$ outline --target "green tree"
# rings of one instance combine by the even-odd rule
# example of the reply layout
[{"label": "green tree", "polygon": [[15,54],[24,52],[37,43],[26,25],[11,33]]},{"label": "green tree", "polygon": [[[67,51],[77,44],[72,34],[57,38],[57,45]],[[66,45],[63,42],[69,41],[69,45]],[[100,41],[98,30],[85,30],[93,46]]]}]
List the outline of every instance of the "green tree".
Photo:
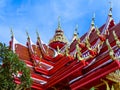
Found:
[{"label": "green tree", "polygon": [[[26,65],[23,61],[19,60],[18,56],[12,51],[4,44],[0,43],[0,90],[19,90],[23,89],[30,88],[32,82],[30,76],[30,71],[26,66]],[[15,77],[19,78],[20,82],[21,82],[20,84],[16,84],[15,81]],[[21,73],[21,74],[19,77],[18,74]]]}]

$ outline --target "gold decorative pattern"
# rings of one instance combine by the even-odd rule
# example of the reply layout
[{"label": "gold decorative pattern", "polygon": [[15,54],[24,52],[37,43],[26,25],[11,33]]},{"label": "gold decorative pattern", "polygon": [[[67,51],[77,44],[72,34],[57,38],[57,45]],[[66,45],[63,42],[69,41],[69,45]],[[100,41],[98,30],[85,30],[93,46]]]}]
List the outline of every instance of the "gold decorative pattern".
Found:
[{"label": "gold decorative pattern", "polygon": [[87,48],[90,48],[91,44],[90,46],[89,39],[89,37],[86,37],[85,39],[85,43]]},{"label": "gold decorative pattern", "polygon": [[116,35],[115,31],[113,31],[113,35],[115,40],[118,47],[120,48],[120,40],[119,40],[117,35]]},{"label": "gold decorative pattern", "polygon": [[60,50],[58,45],[57,48],[57,53],[60,54]]},{"label": "gold decorative pattern", "polygon": [[117,70],[113,72],[106,76],[107,79],[112,81],[116,83],[120,83],[120,70]]},{"label": "gold decorative pattern", "polygon": [[106,78],[107,79],[115,83],[112,85],[112,89],[110,90],[120,90],[120,70],[119,69],[107,75]]},{"label": "gold decorative pattern", "polygon": [[58,41],[61,42],[69,44],[68,43],[68,41],[65,36],[63,31],[61,30],[60,21],[59,19],[58,22],[58,27],[53,38],[54,39],[52,39],[48,42],[50,43]]},{"label": "gold decorative pattern", "polygon": [[116,60],[116,58],[113,50],[112,47],[111,47],[109,42],[107,38],[106,42],[107,48],[108,46],[109,54],[112,60]]},{"label": "gold decorative pattern", "polygon": [[98,36],[100,36],[100,32],[98,28],[96,26],[96,31]]},{"label": "gold decorative pattern", "polygon": [[103,84],[104,82],[106,86],[106,90],[110,90],[110,88],[108,82],[105,80],[101,79],[102,82],[103,80]]},{"label": "gold decorative pattern", "polygon": [[65,55],[68,56],[69,56],[69,48],[71,47],[68,46],[65,51]]}]

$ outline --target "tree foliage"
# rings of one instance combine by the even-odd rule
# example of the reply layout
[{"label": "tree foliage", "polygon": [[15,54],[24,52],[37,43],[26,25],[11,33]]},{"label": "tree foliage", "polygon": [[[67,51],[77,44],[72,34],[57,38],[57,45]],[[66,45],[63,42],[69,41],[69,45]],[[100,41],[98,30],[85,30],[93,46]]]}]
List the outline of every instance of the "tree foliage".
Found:
[{"label": "tree foliage", "polygon": [[[0,90],[16,90],[20,89],[18,90],[25,88],[30,88],[31,82],[32,82],[30,76],[30,70],[27,68],[25,63],[20,60],[19,59],[17,55],[12,51],[4,44],[0,43]],[[19,85],[15,83],[15,77],[19,79],[20,80],[20,84]],[[19,72],[21,75],[22,76],[18,76]]]}]

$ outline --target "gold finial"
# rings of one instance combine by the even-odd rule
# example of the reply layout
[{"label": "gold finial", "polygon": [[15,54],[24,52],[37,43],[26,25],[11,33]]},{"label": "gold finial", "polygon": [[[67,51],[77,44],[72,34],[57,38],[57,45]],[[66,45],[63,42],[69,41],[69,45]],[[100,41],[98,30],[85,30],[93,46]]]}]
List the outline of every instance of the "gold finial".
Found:
[{"label": "gold finial", "polygon": [[78,23],[75,28],[74,35],[75,38],[78,39],[78,33],[79,35],[78,30]]},{"label": "gold finial", "polygon": [[78,40],[79,39],[78,34],[79,36],[78,29],[78,23],[75,28],[74,35],[73,33],[72,43],[74,40]]},{"label": "gold finial", "polygon": [[14,35],[12,28],[10,29],[11,35],[12,38]]},{"label": "gold finial", "polygon": [[60,19],[60,15],[58,18],[58,28],[56,29],[60,30],[61,28]]},{"label": "gold finial", "polygon": [[120,40],[119,40],[117,35],[116,35],[115,31],[113,31],[113,35],[115,40],[118,47],[120,47]]},{"label": "gold finial", "polygon": [[93,13],[93,15],[91,25],[94,26],[95,17],[95,13]]},{"label": "gold finial", "polygon": [[107,48],[108,46],[109,54],[112,60],[116,60],[116,58],[113,50],[112,47],[111,47],[109,42],[107,38],[106,42]]},{"label": "gold finial", "polygon": [[111,18],[112,16],[112,2],[109,2],[110,5],[109,14],[108,14]]}]

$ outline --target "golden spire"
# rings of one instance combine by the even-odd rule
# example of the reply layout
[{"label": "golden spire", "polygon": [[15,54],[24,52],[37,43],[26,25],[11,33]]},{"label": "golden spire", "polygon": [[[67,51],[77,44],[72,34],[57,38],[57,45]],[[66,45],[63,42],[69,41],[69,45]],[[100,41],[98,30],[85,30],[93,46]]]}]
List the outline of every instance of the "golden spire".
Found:
[{"label": "golden spire", "polygon": [[11,33],[11,37],[14,37],[14,34],[12,28],[10,30]]},{"label": "golden spire", "polygon": [[94,26],[95,24],[94,25],[95,17],[95,13],[93,13],[93,15],[91,25]]},{"label": "golden spire", "polygon": [[78,23],[75,28],[75,29],[72,41],[76,40],[74,39],[78,40],[79,39],[78,34]]},{"label": "golden spire", "polygon": [[60,18],[60,15],[58,18],[58,28],[56,29],[61,30]]},{"label": "golden spire", "polygon": [[110,5],[109,14],[108,14],[111,18],[112,16],[112,2],[109,2]]},{"label": "golden spire", "polygon": [[79,35],[78,30],[78,23],[75,28],[74,36],[75,35],[76,35],[78,39],[78,33]]}]

